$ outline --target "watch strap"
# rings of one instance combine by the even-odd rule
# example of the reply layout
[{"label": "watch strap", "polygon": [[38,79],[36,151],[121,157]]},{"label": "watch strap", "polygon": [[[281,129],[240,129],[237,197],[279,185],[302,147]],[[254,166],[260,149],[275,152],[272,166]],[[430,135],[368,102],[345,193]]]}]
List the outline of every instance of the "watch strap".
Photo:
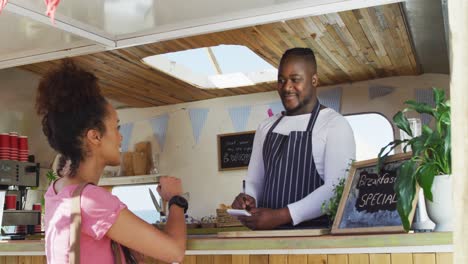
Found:
[{"label": "watch strap", "polygon": [[188,207],[188,203],[187,198],[186,200],[183,196],[177,195],[175,196],[173,196],[169,201],[169,208],[174,204],[184,209],[184,215],[187,211]]}]

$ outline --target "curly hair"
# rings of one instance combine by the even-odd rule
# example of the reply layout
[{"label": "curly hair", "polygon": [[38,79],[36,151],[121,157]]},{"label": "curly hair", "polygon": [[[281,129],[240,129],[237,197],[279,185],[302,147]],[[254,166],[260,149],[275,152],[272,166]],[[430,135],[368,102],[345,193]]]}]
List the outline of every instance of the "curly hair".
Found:
[{"label": "curly hair", "polygon": [[[104,120],[108,114],[106,108],[107,102],[101,93],[98,84],[98,80],[93,74],[82,69],[77,66],[69,59],[63,61],[59,67],[46,74],[41,80],[38,87],[38,92],[36,100],[36,108],[37,112],[42,118],[42,125],[43,131],[51,147],[62,155],[56,172],[61,176],[67,175],[71,177],[75,176],[77,170],[80,164],[86,157],[86,147],[83,143],[83,139],[89,129],[95,129],[104,134],[105,130]],[[68,162],[69,166],[65,166]]]},{"label": "curly hair", "polygon": [[298,57],[303,58],[306,62],[311,64],[312,65],[314,70],[317,71],[317,65],[315,55],[311,48],[301,48],[295,47],[297,48],[292,48],[285,51],[281,58],[280,63],[280,65],[284,63],[285,60],[291,57]]}]

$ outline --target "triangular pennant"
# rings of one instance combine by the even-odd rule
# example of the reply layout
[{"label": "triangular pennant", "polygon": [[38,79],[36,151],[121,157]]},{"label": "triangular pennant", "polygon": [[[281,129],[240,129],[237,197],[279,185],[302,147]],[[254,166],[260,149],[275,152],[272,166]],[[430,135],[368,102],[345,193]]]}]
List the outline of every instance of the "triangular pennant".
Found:
[{"label": "triangular pennant", "polygon": [[189,109],[189,114],[192,127],[193,136],[195,140],[197,144],[202,130],[205,124],[207,116],[209,109],[207,108],[192,108],[194,109]]},{"label": "triangular pennant", "polygon": [[[421,103],[425,103],[433,107],[435,107],[435,102],[433,97],[433,93],[432,89],[426,89],[416,89],[415,92],[415,97],[417,102]],[[426,125],[430,125],[429,124],[432,118],[432,116],[428,114],[421,114],[421,120],[422,124]]]},{"label": "triangular pennant", "polygon": [[134,123],[126,123],[120,125],[120,130],[119,130],[122,136],[121,151],[123,152],[127,152],[129,149],[129,145],[132,134],[133,126],[134,128]]},{"label": "triangular pennant", "polygon": [[390,86],[380,85],[370,85],[368,88],[369,99],[373,99],[378,97],[382,97],[391,93],[395,90],[395,88]]},{"label": "triangular pennant", "polygon": [[233,107],[228,109],[229,115],[230,115],[233,126],[236,132],[245,131],[246,126],[250,115],[251,110],[251,106],[244,106],[240,107]]},{"label": "triangular pennant", "polygon": [[169,118],[168,114],[164,114],[164,115],[159,116],[149,119],[149,123],[150,123],[153,130],[153,133],[158,142],[161,152],[163,151],[165,143],[166,134],[168,123],[168,118]]},{"label": "triangular pennant", "polygon": [[283,105],[281,101],[277,101],[268,104],[269,108],[271,111],[267,111],[267,113],[270,117],[270,114],[274,114],[273,115],[280,113],[285,110]]},{"label": "triangular pennant", "polygon": [[267,111],[268,117],[270,117],[274,115],[272,110],[270,107]]},{"label": "triangular pennant", "polygon": [[323,105],[330,108],[334,109],[336,112],[340,112],[341,107],[341,103],[342,87],[336,87],[334,88],[328,89],[319,93],[318,98],[319,102]]}]

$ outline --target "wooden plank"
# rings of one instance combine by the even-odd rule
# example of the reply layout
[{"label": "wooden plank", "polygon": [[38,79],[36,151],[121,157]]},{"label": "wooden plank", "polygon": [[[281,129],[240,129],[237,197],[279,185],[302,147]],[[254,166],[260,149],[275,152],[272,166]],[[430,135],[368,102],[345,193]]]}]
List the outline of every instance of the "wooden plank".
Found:
[{"label": "wooden plank", "polygon": [[249,263],[252,264],[268,264],[269,262],[269,256],[267,255],[250,255]]},{"label": "wooden plank", "polygon": [[391,261],[390,254],[369,254],[369,263],[372,264],[391,264]]},{"label": "wooden plank", "polygon": [[33,256],[32,260],[32,264],[43,264],[47,263],[47,259],[46,256]]},{"label": "wooden plank", "polygon": [[248,255],[232,255],[232,264],[250,264],[250,261],[249,263],[250,256]]},{"label": "wooden plank", "polygon": [[436,253],[436,264],[452,264],[453,262],[453,253]]},{"label": "wooden plank", "polygon": [[413,264],[435,264],[436,262],[436,260],[435,253],[414,253],[413,256]]},{"label": "wooden plank", "polygon": [[18,256],[6,256],[5,259],[5,264],[18,264]]},{"label": "wooden plank", "polygon": [[328,262],[327,255],[323,254],[317,254],[311,255],[313,254],[309,255],[308,256],[308,264],[327,264]]},{"label": "wooden plank", "polygon": [[394,264],[413,264],[413,257],[411,253],[394,253],[392,254],[391,255],[391,263]]},{"label": "wooden plank", "polygon": [[216,255],[215,254],[213,263],[216,264],[231,264],[232,262],[232,256],[230,255]]},{"label": "wooden plank", "polygon": [[287,262],[291,264],[308,264],[308,255],[297,255],[293,254],[295,255],[288,255],[288,259]]},{"label": "wooden plank", "polygon": [[328,264],[348,264],[348,255],[346,254],[336,254],[332,255],[328,255]]},{"label": "wooden plank", "polygon": [[369,254],[349,254],[348,256],[349,264],[369,264]]},{"label": "wooden plank", "polygon": [[192,255],[187,256],[187,254],[184,258],[183,262],[180,264],[195,264],[197,263],[197,259],[196,256]]},{"label": "wooden plank", "polygon": [[218,237],[223,238],[249,237],[304,237],[319,236],[327,234],[330,232],[330,229],[296,229],[292,230],[273,230],[251,231],[238,231],[222,232],[218,233]]},{"label": "wooden plank", "polygon": [[32,264],[32,258],[34,257],[30,256],[19,256],[18,263],[21,264]]},{"label": "wooden plank", "polygon": [[288,255],[269,255],[269,264],[288,264]]},{"label": "wooden plank", "polygon": [[214,255],[197,255],[196,258],[196,263],[199,264],[214,264]]}]

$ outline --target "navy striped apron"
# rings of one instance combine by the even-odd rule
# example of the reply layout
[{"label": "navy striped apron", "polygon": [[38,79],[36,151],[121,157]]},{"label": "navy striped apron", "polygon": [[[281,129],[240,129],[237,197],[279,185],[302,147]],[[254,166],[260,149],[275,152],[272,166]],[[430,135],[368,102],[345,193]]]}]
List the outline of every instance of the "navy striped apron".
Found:
[{"label": "navy striped apron", "polygon": [[272,132],[284,116],[281,116],[272,126],[266,136],[263,147],[265,181],[262,198],[259,201],[259,207],[276,209],[285,207],[289,204],[300,200],[325,183],[323,182],[316,169],[312,149],[312,130],[320,110],[321,105],[317,102],[311,114],[306,131],[291,131],[289,135],[290,136]]}]

